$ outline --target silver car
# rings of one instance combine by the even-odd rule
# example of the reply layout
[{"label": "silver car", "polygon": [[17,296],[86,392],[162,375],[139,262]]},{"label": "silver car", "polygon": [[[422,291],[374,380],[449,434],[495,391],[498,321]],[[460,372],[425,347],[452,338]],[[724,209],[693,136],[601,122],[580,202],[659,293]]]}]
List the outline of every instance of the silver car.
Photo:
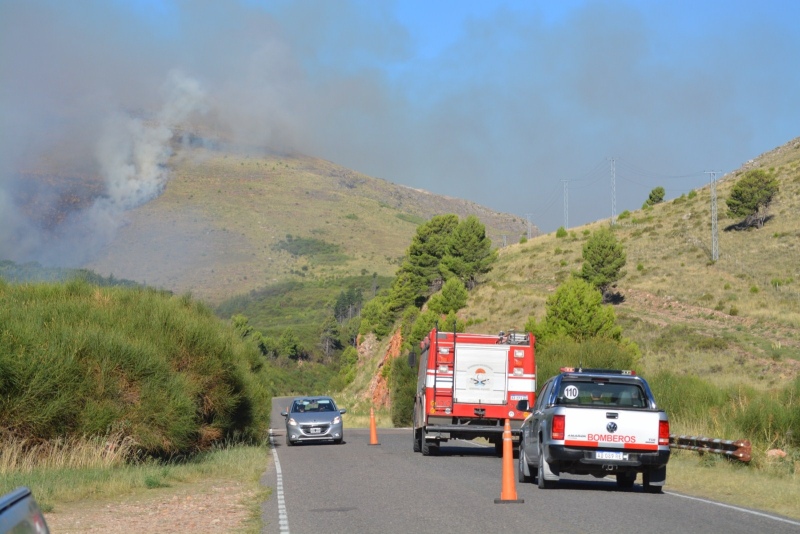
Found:
[{"label": "silver car", "polygon": [[290,446],[301,442],[322,441],[331,441],[338,444],[343,442],[343,429],[342,414],[346,413],[346,409],[338,409],[332,398],[325,396],[295,397],[288,412],[282,410],[281,415],[285,417],[286,429],[286,443]]}]

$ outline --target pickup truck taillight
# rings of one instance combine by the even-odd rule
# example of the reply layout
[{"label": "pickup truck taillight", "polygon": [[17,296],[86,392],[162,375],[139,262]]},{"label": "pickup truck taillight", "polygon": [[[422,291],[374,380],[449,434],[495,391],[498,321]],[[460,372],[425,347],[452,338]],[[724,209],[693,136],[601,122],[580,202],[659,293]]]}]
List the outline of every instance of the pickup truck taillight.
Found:
[{"label": "pickup truck taillight", "polygon": [[565,415],[554,415],[552,422],[552,440],[564,440],[565,432]]},{"label": "pickup truck taillight", "polygon": [[659,423],[659,437],[658,442],[659,446],[669,446],[670,432],[670,428],[669,421],[665,420],[661,420]]}]

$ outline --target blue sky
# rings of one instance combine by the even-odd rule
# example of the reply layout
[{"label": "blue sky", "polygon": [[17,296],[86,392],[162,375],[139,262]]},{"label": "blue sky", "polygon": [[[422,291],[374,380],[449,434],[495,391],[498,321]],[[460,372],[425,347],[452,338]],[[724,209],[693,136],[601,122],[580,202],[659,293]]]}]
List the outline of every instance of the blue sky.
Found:
[{"label": "blue sky", "polygon": [[[231,0],[223,2],[182,0],[0,0],[0,187],[11,188],[10,175],[58,147],[70,165],[90,167],[108,114],[150,115],[163,108],[176,72],[204,97],[191,111],[191,119],[249,144],[317,156],[388,181],[477,202],[495,210],[527,217],[544,232],[611,217],[611,159],[615,164],[616,212],[638,209],[655,186],[665,187],[668,200],[708,183],[706,171],[731,172],[750,159],[800,136],[800,1],[757,1],[407,0]],[[564,184],[568,191],[568,221],[564,212]]]}]

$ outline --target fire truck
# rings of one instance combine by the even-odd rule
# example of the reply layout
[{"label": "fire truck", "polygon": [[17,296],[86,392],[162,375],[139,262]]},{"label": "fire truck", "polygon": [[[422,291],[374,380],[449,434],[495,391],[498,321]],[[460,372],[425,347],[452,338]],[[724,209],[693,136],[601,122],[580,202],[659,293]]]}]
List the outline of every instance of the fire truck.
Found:
[{"label": "fire truck", "polygon": [[509,419],[513,437],[517,440],[521,425],[527,414],[515,408],[520,400],[527,400],[530,407],[535,402],[536,380],[534,337],[531,333],[501,332],[496,335],[444,332],[435,328],[421,341],[413,420],[414,450],[427,456],[437,454],[441,443],[451,439],[466,439],[484,438],[494,445],[498,455],[502,455],[502,436],[505,420]]}]

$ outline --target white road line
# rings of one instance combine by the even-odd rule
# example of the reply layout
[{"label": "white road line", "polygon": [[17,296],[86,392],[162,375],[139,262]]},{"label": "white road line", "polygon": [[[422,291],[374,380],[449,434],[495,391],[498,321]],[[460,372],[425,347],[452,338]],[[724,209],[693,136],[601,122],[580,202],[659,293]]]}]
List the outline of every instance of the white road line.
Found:
[{"label": "white road line", "polygon": [[772,515],[735,506],[717,502],[710,500],[665,491],[664,493],[674,496],[697,501],[731,509],[758,516],[770,519],[787,523],[796,526],[800,526],[800,522]]},{"label": "white road line", "polygon": [[279,528],[279,532],[282,534],[290,534],[289,527],[287,510],[286,510],[283,486],[282,473],[276,447],[275,448],[274,441],[273,430],[269,429],[269,441],[275,466],[277,478],[277,486],[276,490],[278,502]]}]

